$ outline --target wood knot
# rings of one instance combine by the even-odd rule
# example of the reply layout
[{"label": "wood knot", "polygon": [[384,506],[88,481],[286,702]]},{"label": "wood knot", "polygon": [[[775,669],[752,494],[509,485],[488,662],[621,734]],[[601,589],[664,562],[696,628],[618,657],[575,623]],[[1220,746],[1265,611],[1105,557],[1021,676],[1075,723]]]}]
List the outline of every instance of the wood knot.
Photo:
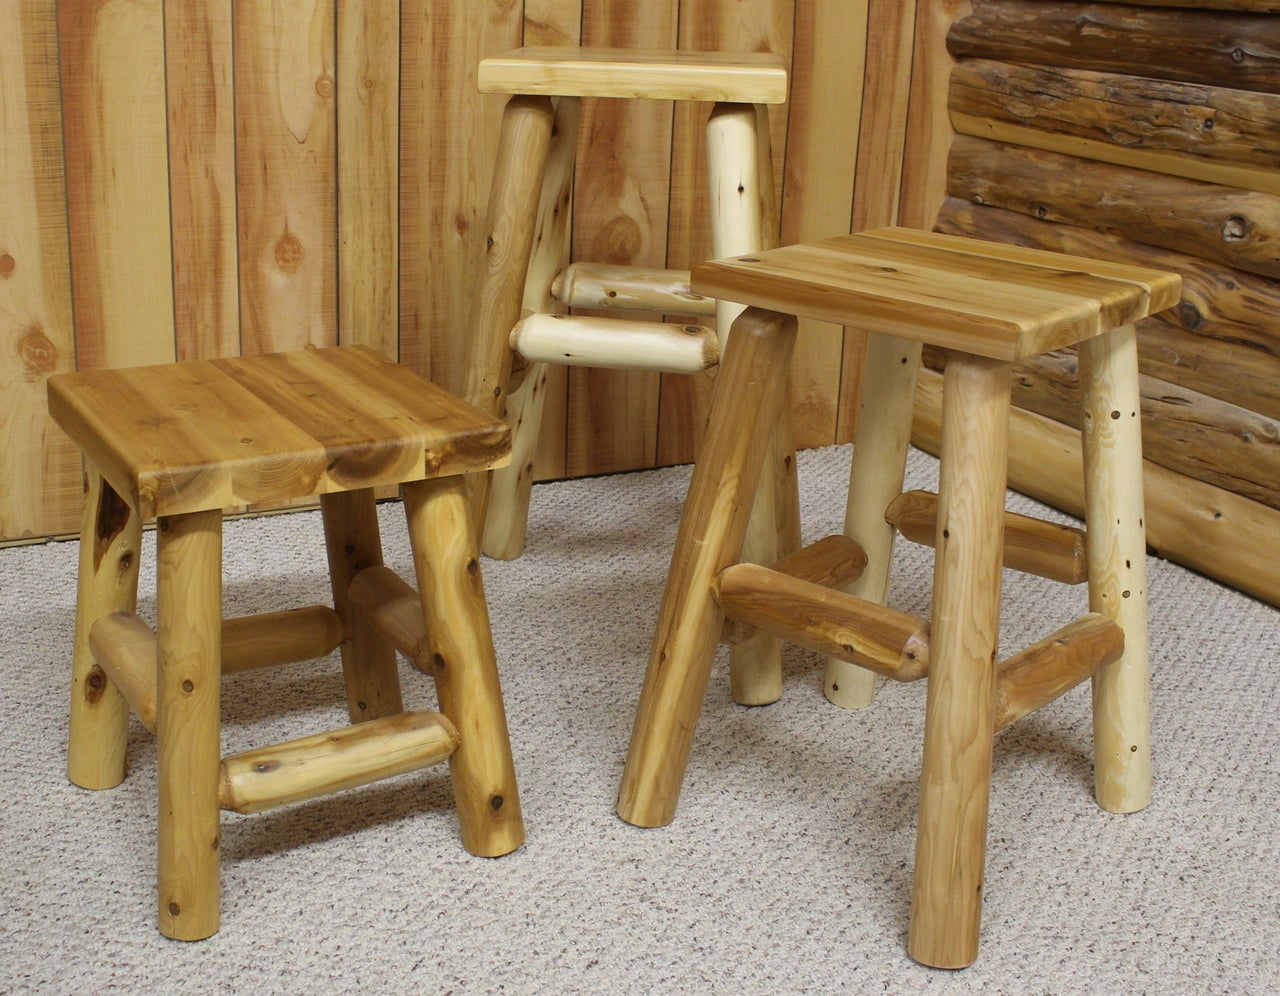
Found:
[{"label": "wood knot", "polygon": [[605,263],[625,264],[636,258],[645,243],[640,225],[632,218],[624,215],[615,217],[604,225],[592,256]]},{"label": "wood knot", "polygon": [[22,363],[24,378],[30,383],[53,372],[56,367],[59,350],[39,326],[32,326],[23,333],[17,342],[17,351]]},{"label": "wood knot", "polygon": [[303,246],[299,239],[291,233],[287,232],[277,241],[274,252],[274,258],[278,267],[287,273],[295,273],[301,266],[305,253]]},{"label": "wood knot", "polygon": [[13,256],[6,252],[0,254],[0,279],[5,279],[11,276],[16,267],[16,262]]},{"label": "wood knot", "polygon": [[315,91],[320,98],[328,99],[332,97],[334,93],[334,81],[332,77],[326,73],[317,78],[315,85]]}]

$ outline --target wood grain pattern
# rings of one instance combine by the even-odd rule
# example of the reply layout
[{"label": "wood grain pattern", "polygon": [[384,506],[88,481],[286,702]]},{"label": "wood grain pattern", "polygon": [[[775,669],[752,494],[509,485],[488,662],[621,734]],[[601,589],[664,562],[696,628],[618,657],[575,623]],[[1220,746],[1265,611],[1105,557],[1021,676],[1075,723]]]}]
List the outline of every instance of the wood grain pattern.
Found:
[{"label": "wood grain pattern", "polygon": [[1079,70],[1024,66],[985,60],[960,60],[952,74],[949,103],[952,120],[959,132],[1149,170],[1270,193],[1280,193],[1280,146],[1274,139],[1280,123],[1280,97],[1275,95]]},{"label": "wood grain pattern", "polygon": [[825,319],[977,355],[1014,359],[1066,345],[1176,304],[1181,280],[1174,274],[1083,258],[1043,254],[995,243],[980,243],[906,229],[882,229],[772,250],[747,257],[699,264],[693,268],[693,290],[787,313]]},{"label": "wood grain pattern", "polygon": [[959,135],[953,144],[949,161],[947,191],[951,196],[1014,211],[1042,219],[1098,230],[1266,275],[1280,277],[1280,196],[1207,183]]},{"label": "wood grain pattern", "polygon": [[442,4],[432,0],[403,0],[401,5],[400,182],[400,360],[412,369],[456,392],[462,388],[467,362],[467,323],[485,249],[484,214],[504,99],[496,95],[479,96],[475,83],[476,66],[481,57],[510,49],[519,43],[522,19],[519,4]]},{"label": "wood grain pattern", "polygon": [[5,425],[6,441],[0,452],[0,537],[15,538],[73,529],[81,502],[80,462],[65,436],[55,428],[44,407],[45,383],[50,374],[72,370],[75,363],[59,102],[56,18],[52,4],[9,0],[0,9],[0,22],[6,25],[0,44],[0,134],[4,135],[0,161],[0,188],[6,192],[0,200],[0,341],[7,345],[0,353],[0,424]]},{"label": "wood grain pattern", "polygon": [[88,5],[60,4],[58,10],[67,170],[67,198],[70,227],[78,368],[113,367],[170,361],[175,355],[170,240],[163,31],[160,0],[133,3],[116,0],[96,0]]},{"label": "wood grain pattern", "polygon": [[164,11],[170,198],[173,252],[173,281],[176,358],[180,360],[236,355],[240,350],[240,309],[238,277],[235,99],[233,88],[233,21],[231,0],[202,4],[166,1]]},{"label": "wood grain pattern", "polygon": [[109,371],[83,371],[53,378],[50,388],[50,411],[124,498],[144,517],[281,500],[487,469],[509,459],[506,426],[364,347],[345,347]]},{"label": "wood grain pattern", "polygon": [[398,4],[370,4],[352,0],[337,0],[337,133],[338,343],[367,345],[388,359],[398,359],[399,275],[399,173],[400,13]]},{"label": "wood grain pattern", "polygon": [[1234,89],[1280,93],[1280,22],[1268,15],[1191,10],[1167,11],[1110,4],[1067,2],[1046,4],[1030,0],[977,0],[972,14],[956,20],[946,40],[951,53],[959,57],[981,57],[1021,63],[1042,64],[1206,84]]},{"label": "wood grain pattern", "polygon": [[299,4],[235,0],[235,52],[237,154],[242,350],[246,355],[337,343],[336,310],[335,52],[333,38],[334,0],[307,0]]},{"label": "wood grain pattern", "polygon": [[1280,282],[1174,252],[1072,226],[1043,222],[1020,214],[949,199],[939,217],[939,230],[1100,259],[1128,260],[1142,265],[1177,272],[1183,276],[1183,298],[1176,307],[1138,323],[1142,369],[1148,374],[1275,419],[1280,417],[1280,338],[1273,318],[1280,305]]}]

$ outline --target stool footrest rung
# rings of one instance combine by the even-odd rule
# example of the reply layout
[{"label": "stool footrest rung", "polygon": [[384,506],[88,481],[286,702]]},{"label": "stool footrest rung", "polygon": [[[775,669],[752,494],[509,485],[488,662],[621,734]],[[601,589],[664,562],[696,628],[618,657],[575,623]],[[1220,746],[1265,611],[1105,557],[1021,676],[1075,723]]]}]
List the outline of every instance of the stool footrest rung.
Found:
[{"label": "stool footrest rung", "polygon": [[555,276],[550,293],[554,298],[569,307],[585,309],[643,311],[675,315],[715,316],[716,300],[691,291],[689,270],[662,269],[577,261]]},{"label": "stool footrest rung", "polygon": [[917,617],[758,565],[742,563],[729,567],[716,576],[715,596],[726,616],[803,647],[859,665],[896,681],[912,681],[926,676],[928,664],[928,624]]},{"label": "stool footrest rung", "polygon": [[[836,534],[819,540],[775,562],[771,569],[794,578],[829,588],[842,588],[860,577],[867,564],[867,556],[861,546],[854,540],[841,534]],[[721,643],[736,644],[751,638],[756,632],[755,627],[727,618],[721,637]]]},{"label": "stool footrest rung", "polygon": [[1057,698],[1121,656],[1124,651],[1124,634],[1122,629],[1108,617],[1099,613],[1089,613],[1000,664],[997,676],[997,695],[994,726],[997,733],[1024,716]]},{"label": "stool footrest rung", "polygon": [[510,334],[510,346],[525,359],[563,365],[618,369],[646,370],[667,373],[697,373],[719,362],[719,346],[714,330],[701,326],[583,316],[531,314],[520,321]]},{"label": "stool footrest rung", "polygon": [[443,761],[452,755],[460,742],[457,731],[447,718],[433,711],[402,713],[234,755],[222,759],[218,801],[221,808],[244,814],[254,813],[410,772]]},{"label": "stool footrest rung", "polygon": [[374,627],[418,670],[431,674],[432,663],[427,645],[427,628],[420,598],[417,590],[387,566],[374,566],[361,571],[353,580],[349,590],[351,605],[365,616]]},{"label": "stool footrest rung", "polygon": [[[329,606],[318,605],[229,619],[221,623],[221,671],[232,673],[319,658],[339,647],[346,631],[338,614]],[[157,639],[154,631],[134,612],[118,612],[99,618],[90,631],[90,646],[93,656],[145,726],[154,733],[157,707],[156,672]]]},{"label": "stool footrest rung", "polygon": [[[1004,565],[1012,569],[1068,584],[1087,582],[1086,533],[1080,528],[1052,523],[1037,518],[1006,511],[1004,527]],[[885,517],[902,535],[913,542],[932,547],[936,545],[937,495],[927,491],[911,491],[901,495],[888,505]]]}]

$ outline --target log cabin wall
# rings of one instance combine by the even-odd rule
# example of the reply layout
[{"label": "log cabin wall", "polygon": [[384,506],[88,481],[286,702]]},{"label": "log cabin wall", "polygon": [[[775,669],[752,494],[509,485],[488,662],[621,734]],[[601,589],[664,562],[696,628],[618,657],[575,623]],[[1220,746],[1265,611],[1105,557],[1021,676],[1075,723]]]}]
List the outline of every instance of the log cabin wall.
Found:
[{"label": "log cabin wall", "polygon": [[[931,66],[932,91],[913,106],[935,151],[907,160],[914,224],[1022,245],[1139,263],[1183,273],[1186,291],[1180,308],[1139,324],[1149,539],[1158,552],[1280,605],[1280,318],[1280,18],[1273,3],[1224,0],[1111,3],[975,0],[921,23],[916,56]],[[1078,514],[1078,439],[1074,431],[1075,355],[1066,351],[1023,366],[1016,379],[1011,484]],[[916,442],[936,450],[939,376],[925,372],[918,397]]]},{"label": "log cabin wall", "polygon": [[[475,94],[477,60],[523,43],[773,51],[784,55],[791,69],[791,100],[773,110],[772,130],[784,239],[817,237],[895,220],[915,0],[474,0],[0,0],[0,409],[6,439],[0,454],[0,543],[76,530],[81,488],[78,456],[45,415],[45,381],[52,372],[363,341],[451,388],[461,387],[470,299],[502,99]],[[700,131],[710,107],[609,101],[587,106],[574,218],[574,257],[683,267],[707,252]],[[707,382],[645,374],[560,369],[536,471],[541,479],[606,472],[690,459],[695,395]],[[858,337],[811,325],[798,352],[795,392],[801,443],[811,446],[846,437],[856,398],[840,389],[858,353]],[[884,194],[855,199],[855,187]],[[864,98],[864,61],[873,64]]]}]

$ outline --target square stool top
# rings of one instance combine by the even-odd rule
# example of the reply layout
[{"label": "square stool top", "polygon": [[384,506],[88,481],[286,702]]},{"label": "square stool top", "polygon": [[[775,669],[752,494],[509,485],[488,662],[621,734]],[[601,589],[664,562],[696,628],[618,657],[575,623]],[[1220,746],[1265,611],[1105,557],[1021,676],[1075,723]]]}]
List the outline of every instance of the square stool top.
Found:
[{"label": "square stool top", "polygon": [[477,86],[481,93],[536,94],[558,96],[715,101],[746,103],[781,103],[786,100],[787,76],[783,58],[777,54],[532,46],[484,59],[479,64]]},{"label": "square stool top", "polygon": [[709,261],[692,267],[692,288],[696,293],[775,311],[915,340],[970,354],[1011,361],[1065,347],[1174,306],[1181,297],[1181,276],[1164,271],[936,233],[899,228],[887,228],[779,248],[733,259]]},{"label": "square stool top", "polygon": [[364,346],[344,346],[111,370],[90,370],[52,376],[48,383],[49,412],[118,493],[144,518],[286,500],[491,469],[510,461],[507,425]]}]

